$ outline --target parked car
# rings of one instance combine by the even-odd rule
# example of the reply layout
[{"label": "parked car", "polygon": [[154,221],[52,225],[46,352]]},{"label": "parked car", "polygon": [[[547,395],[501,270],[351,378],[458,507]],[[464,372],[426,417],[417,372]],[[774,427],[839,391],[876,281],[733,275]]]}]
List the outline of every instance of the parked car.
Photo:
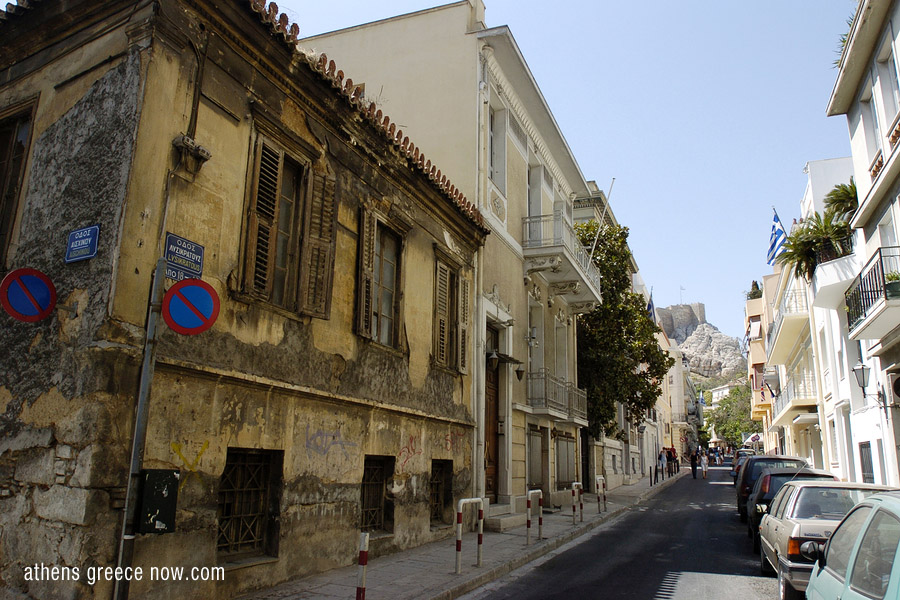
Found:
[{"label": "parked car", "polygon": [[746,507],[746,502],[752,489],[764,468],[800,468],[808,466],[804,458],[793,456],[769,455],[754,455],[747,458],[739,470],[735,481],[736,489],[736,504],[741,522],[746,522],[748,518]]},{"label": "parked car", "polygon": [[736,450],[732,458],[732,470],[735,471],[739,468],[738,460],[741,456],[745,457],[757,454],[753,449],[749,448],[741,448]]},{"label": "parked car", "polygon": [[790,481],[800,481],[815,480],[836,481],[840,479],[832,473],[828,471],[805,468],[798,468],[779,469],[767,468],[762,471],[746,501],[746,511],[748,515],[748,535],[753,541],[753,553],[759,552],[759,528],[763,516],[770,505],[771,501],[784,484]]},{"label": "parked car", "polygon": [[737,478],[740,468],[750,455],[744,455],[737,458],[737,460],[730,473],[733,478],[733,483],[735,486],[737,482]]},{"label": "parked car", "polygon": [[900,492],[894,491],[872,495],[854,507],[840,523],[825,546],[818,541],[804,542],[799,551],[805,559],[816,563],[811,569],[806,590],[808,598],[818,600],[874,600],[900,598],[900,572],[898,552],[900,545]]},{"label": "parked car", "polygon": [[760,527],[760,568],[762,573],[776,572],[778,576],[779,597],[788,600],[801,598],[809,580],[814,561],[801,555],[800,547],[805,541],[826,542],[841,520],[857,503],[878,492],[892,489],[884,486],[842,482],[812,481],[793,481],[785,483],[773,500],[768,513],[763,517]]}]

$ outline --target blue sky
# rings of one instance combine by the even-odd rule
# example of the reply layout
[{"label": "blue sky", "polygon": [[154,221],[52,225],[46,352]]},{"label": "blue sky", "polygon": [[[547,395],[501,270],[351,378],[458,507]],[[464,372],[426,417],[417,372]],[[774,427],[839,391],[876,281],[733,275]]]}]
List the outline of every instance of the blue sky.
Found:
[{"label": "blue sky", "polygon": [[[787,228],[797,215],[807,179],[802,170],[807,161],[850,155],[845,117],[825,117],[825,108],[834,84],[838,42],[856,8],[856,0],[652,1],[639,4],[611,0],[540,2],[528,0],[485,0],[487,27],[508,24],[586,178],[608,191],[614,177],[610,203],[620,223],[630,228],[630,245],[657,307],[684,302],[705,302],[708,321],[729,335],[743,337],[744,292],[770,270],[765,261],[774,205]],[[442,3],[419,0],[310,2],[293,0],[278,3],[307,36],[436,6]]]}]

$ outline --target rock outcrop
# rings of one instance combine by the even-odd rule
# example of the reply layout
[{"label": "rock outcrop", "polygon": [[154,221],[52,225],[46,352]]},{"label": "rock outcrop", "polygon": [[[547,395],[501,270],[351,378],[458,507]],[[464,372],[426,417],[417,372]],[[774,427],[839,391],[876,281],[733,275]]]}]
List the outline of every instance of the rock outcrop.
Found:
[{"label": "rock outcrop", "polygon": [[706,322],[705,307],[701,302],[687,305],[676,305],[656,310],[660,325],[670,339],[674,339],[690,363],[692,372],[708,377],[725,375],[738,375],[746,371],[746,362],[741,353],[739,340],[724,334],[712,325]]}]

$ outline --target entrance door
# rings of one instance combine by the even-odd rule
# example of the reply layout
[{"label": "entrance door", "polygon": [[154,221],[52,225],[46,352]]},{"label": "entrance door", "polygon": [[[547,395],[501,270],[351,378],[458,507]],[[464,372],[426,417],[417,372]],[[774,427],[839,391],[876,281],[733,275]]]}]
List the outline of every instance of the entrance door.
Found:
[{"label": "entrance door", "polygon": [[[497,501],[497,476],[499,441],[498,436],[499,414],[498,410],[499,402],[499,364],[492,369],[489,362],[486,366],[485,391],[485,493],[492,503]],[[499,335],[497,330],[489,327],[486,336],[486,346],[489,352],[498,348]]]}]

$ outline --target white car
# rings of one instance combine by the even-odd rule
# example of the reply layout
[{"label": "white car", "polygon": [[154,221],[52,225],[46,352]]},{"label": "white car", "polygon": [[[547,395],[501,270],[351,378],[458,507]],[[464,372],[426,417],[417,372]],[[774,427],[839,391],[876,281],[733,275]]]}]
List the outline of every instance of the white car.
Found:
[{"label": "white car", "polygon": [[806,541],[826,542],[840,521],[856,504],[874,493],[894,489],[889,487],[845,482],[804,480],[786,482],[772,501],[760,524],[760,568],[763,573],[769,573],[773,570],[777,572],[779,598],[789,600],[801,598],[806,588],[814,562],[800,555],[800,545]]}]

